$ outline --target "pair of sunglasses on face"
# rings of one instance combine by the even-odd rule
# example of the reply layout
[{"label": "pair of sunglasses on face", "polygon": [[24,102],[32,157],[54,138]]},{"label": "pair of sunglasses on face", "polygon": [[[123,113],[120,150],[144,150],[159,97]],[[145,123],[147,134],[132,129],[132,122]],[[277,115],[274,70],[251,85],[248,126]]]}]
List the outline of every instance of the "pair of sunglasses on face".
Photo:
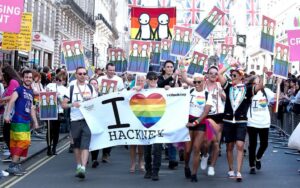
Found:
[{"label": "pair of sunglasses on face", "polygon": [[201,81],[193,81],[193,84],[201,84],[203,82]]},{"label": "pair of sunglasses on face", "polygon": [[151,77],[147,79],[151,81],[153,80],[157,80],[159,78],[155,77]]},{"label": "pair of sunglasses on face", "polygon": [[233,78],[236,78],[238,76],[235,74],[231,74],[229,75]]}]

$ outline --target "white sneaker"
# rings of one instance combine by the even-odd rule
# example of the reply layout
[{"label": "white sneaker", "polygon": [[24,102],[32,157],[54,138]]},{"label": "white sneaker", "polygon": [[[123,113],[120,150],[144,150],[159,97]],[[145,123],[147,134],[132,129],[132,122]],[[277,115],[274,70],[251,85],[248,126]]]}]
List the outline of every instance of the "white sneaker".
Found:
[{"label": "white sneaker", "polygon": [[9,176],[9,173],[3,170],[0,172],[1,174],[2,172],[2,176],[5,177]]},{"label": "white sneaker", "polygon": [[214,176],[215,174],[215,172],[214,167],[210,166],[208,168],[208,173],[207,171],[208,176]]},{"label": "white sneaker", "polygon": [[204,154],[201,159],[201,165],[200,165],[202,170],[205,170],[207,168],[207,164],[209,156],[209,154],[207,154],[205,158]]},{"label": "white sneaker", "polygon": [[229,178],[235,178],[236,176],[234,171],[228,171],[228,173],[227,173]]}]

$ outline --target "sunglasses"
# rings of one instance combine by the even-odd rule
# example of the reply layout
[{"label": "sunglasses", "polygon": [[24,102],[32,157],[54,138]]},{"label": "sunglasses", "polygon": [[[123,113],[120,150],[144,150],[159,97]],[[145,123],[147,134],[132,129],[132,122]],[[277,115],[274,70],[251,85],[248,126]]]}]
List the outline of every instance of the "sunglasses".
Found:
[{"label": "sunglasses", "polygon": [[79,76],[86,75],[88,73],[77,73]]},{"label": "sunglasses", "polygon": [[194,84],[201,84],[203,82],[201,81],[193,81]]},{"label": "sunglasses", "polygon": [[175,68],[172,66],[166,66],[166,68]]},{"label": "sunglasses", "polygon": [[236,78],[238,76],[235,74],[231,74],[229,75],[233,78]]},{"label": "sunglasses", "polygon": [[156,77],[150,77],[149,79],[150,81],[159,79]]}]

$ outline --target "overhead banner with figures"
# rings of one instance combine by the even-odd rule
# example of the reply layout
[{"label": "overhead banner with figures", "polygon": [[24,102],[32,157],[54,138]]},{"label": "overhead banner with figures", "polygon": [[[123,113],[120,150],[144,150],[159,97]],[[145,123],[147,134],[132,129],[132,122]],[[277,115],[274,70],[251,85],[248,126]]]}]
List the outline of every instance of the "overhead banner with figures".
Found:
[{"label": "overhead banner with figures", "polygon": [[114,93],[102,96],[82,103],[80,109],[90,129],[92,134],[90,146],[90,150],[95,150],[118,145],[147,145],[155,143],[168,143],[185,142],[190,140],[188,129],[186,127],[188,120],[190,95],[189,90],[185,90],[181,88],[174,88],[167,90],[160,88],[158,89],[154,89],[142,90],[141,92],[133,91],[128,91],[120,93]]},{"label": "overhead banner with figures", "polygon": [[273,71],[273,75],[280,78],[287,79],[288,75],[289,59],[288,61],[289,55],[289,46],[278,43],[276,43],[275,49],[275,53]]},{"label": "overhead banner with figures", "polygon": [[127,61],[125,57],[124,50],[120,48],[109,48],[109,62],[114,64],[115,66],[115,71],[121,73],[125,72],[127,68]]},{"label": "overhead banner with figures", "polygon": [[62,50],[65,64],[68,72],[73,73],[71,72],[75,72],[77,67],[86,67],[84,60],[83,49],[83,47],[81,43],[81,40],[76,40],[72,41],[63,41],[62,44]]},{"label": "overhead banner with figures", "polygon": [[195,33],[200,36],[204,39],[206,39],[208,36],[213,30],[216,26],[221,20],[225,13],[215,6],[214,6],[212,10],[211,10],[206,18],[199,24],[195,30]]},{"label": "overhead banner with figures", "polygon": [[27,52],[31,51],[32,37],[32,28],[33,14],[29,12],[24,12],[22,15],[22,17],[20,33],[12,33],[4,32],[3,34],[2,49],[7,50],[16,50],[27,51]]},{"label": "overhead banner with figures", "polygon": [[260,48],[272,53],[273,53],[275,40],[275,30],[276,22],[275,20],[270,18],[266,16],[263,16],[262,19],[262,26],[261,35]]},{"label": "overhead banner with figures", "polygon": [[142,40],[151,40],[172,39],[173,27],[176,23],[176,9],[175,7],[169,8],[152,8],[136,7],[132,7],[131,10],[131,39]]}]

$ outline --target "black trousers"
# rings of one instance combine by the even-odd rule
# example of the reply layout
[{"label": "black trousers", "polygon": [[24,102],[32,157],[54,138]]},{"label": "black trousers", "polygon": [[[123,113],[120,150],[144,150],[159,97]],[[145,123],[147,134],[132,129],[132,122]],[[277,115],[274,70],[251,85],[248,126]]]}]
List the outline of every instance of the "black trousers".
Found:
[{"label": "black trousers", "polygon": [[[268,146],[268,140],[269,128],[261,128],[247,127],[247,129],[249,137],[249,148],[248,146],[249,152],[249,163],[250,167],[254,167],[256,158],[259,159],[261,159]],[[259,135],[260,145],[258,150],[256,154],[257,142],[257,138]]]},{"label": "black trousers", "polygon": [[9,149],[10,147],[10,128],[11,124],[9,123],[4,122],[3,129],[3,135],[4,141],[6,144]]},{"label": "black trousers", "polygon": [[58,117],[58,120],[50,120],[49,123],[50,123],[48,127],[46,136],[47,146],[49,147],[53,146],[53,148],[56,148],[57,145],[59,140],[59,135],[61,119],[62,118]]}]

